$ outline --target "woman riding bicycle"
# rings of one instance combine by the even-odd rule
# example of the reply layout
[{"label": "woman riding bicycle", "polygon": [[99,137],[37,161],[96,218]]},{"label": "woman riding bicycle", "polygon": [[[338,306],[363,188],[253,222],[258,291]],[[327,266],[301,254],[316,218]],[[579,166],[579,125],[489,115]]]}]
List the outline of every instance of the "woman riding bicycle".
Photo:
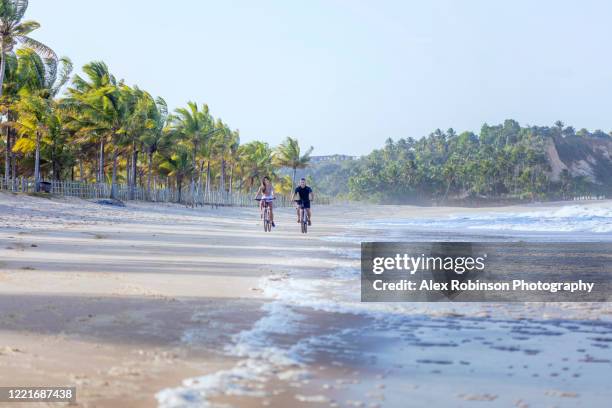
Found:
[{"label": "woman riding bicycle", "polygon": [[261,196],[260,205],[260,210],[263,218],[263,213],[264,205],[267,201],[270,211],[270,221],[272,226],[275,227],[273,212],[274,189],[270,180],[267,176],[264,176],[261,182],[261,184],[256,194],[255,199]]}]

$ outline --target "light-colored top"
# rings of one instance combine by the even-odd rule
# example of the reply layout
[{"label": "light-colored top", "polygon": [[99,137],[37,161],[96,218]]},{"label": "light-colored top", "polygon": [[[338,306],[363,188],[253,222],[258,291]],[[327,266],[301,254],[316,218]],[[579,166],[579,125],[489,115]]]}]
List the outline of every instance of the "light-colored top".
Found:
[{"label": "light-colored top", "polygon": [[272,185],[271,184],[266,188],[262,188],[260,185],[260,192],[262,196],[262,199],[267,200],[269,200],[273,198],[274,196],[274,190]]}]

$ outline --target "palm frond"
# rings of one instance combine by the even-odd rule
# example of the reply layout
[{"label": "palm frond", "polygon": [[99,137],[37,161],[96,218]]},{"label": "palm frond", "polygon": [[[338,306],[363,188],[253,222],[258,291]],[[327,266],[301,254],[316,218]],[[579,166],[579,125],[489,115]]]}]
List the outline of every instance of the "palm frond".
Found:
[{"label": "palm frond", "polygon": [[[30,21],[24,21],[16,25],[15,26],[13,30],[13,34],[17,36],[26,36],[33,31],[39,28],[40,28],[40,24],[38,22],[29,20]],[[20,20],[16,20],[14,21],[18,21]]]},{"label": "palm frond", "polygon": [[168,115],[168,107],[166,101],[161,97],[157,97],[155,101],[156,105],[157,105],[158,109],[162,116],[167,117]]},{"label": "palm frond", "polygon": [[71,60],[67,57],[60,57],[60,68],[59,75],[54,83],[53,87],[51,88],[51,92],[52,96],[56,96],[59,92],[70,79],[70,76],[73,70],[73,65]]},{"label": "palm frond", "polygon": [[13,1],[14,7],[14,18],[16,21],[20,21],[23,17],[28,7],[28,0],[15,0]]},{"label": "palm frond", "polygon": [[57,59],[58,58],[55,52],[49,47],[44,44],[25,35],[18,35],[17,38],[25,45],[35,50],[44,57]]}]

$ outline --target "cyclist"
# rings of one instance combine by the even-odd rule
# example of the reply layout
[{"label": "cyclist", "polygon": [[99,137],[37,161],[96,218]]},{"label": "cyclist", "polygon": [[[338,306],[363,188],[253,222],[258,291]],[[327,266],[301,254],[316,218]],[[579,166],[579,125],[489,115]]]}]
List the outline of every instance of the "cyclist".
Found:
[{"label": "cyclist", "polygon": [[298,223],[302,222],[301,218],[300,205],[301,204],[307,212],[308,216],[308,225],[311,225],[311,213],[310,202],[314,196],[311,188],[306,185],[306,178],[301,178],[299,186],[295,190],[293,197],[293,200],[295,200],[296,195],[299,195],[299,201],[297,204],[297,209]]},{"label": "cyclist", "polygon": [[274,190],[272,184],[270,180],[267,176],[264,176],[261,182],[261,184],[255,196],[256,200],[261,195],[260,206],[261,216],[263,217],[264,202],[267,202],[270,210],[270,221],[272,226],[275,227],[273,212],[273,208]]}]

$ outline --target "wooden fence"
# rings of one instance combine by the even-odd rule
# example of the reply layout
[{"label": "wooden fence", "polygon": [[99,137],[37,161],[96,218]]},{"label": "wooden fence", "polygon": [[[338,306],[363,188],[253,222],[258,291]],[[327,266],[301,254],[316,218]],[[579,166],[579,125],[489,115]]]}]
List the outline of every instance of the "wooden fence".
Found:
[{"label": "wooden fence", "polygon": [[[153,187],[149,192],[147,188],[139,186],[130,186],[123,184],[115,184],[115,198],[124,201],[133,200],[155,202],[165,202],[180,203],[191,206],[239,206],[244,207],[255,206],[254,195],[241,192],[232,192],[214,190],[210,191],[195,189],[193,192],[188,184],[182,189],[179,200],[179,193],[177,189]],[[52,194],[61,196],[78,197],[84,199],[106,199],[111,197],[111,185],[104,183],[88,183],[76,181],[60,181],[54,180],[41,183],[41,191],[46,189]],[[8,184],[3,177],[0,181],[0,190],[22,193],[32,193],[36,190],[34,180],[23,178],[11,179]],[[294,205],[288,197],[277,195],[275,203],[276,207],[286,207]],[[324,196],[316,195],[315,202],[319,204],[331,204],[331,199]]]}]

